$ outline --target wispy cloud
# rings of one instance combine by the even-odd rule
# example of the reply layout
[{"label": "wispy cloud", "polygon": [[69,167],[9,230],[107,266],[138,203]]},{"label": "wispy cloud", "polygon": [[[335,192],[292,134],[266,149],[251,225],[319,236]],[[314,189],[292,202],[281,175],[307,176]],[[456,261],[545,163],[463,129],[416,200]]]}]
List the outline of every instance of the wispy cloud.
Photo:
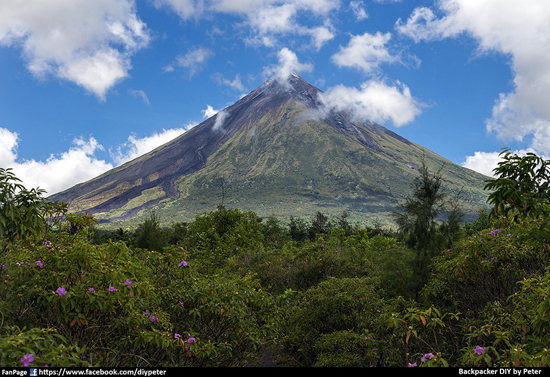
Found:
[{"label": "wispy cloud", "polygon": [[[246,28],[251,34],[246,40],[249,44],[276,47],[280,36],[287,35],[293,35],[310,36],[313,45],[317,50],[327,41],[334,37],[329,22],[330,12],[340,8],[341,0],[226,0],[204,1],[182,0],[154,0],[154,4],[158,7],[164,7],[172,10],[184,20],[205,18],[210,16],[214,13],[221,13],[235,15],[244,21],[235,23],[236,27]],[[320,24],[310,27],[299,21],[301,17],[310,15],[314,23],[320,20]]]},{"label": "wispy cloud", "polygon": [[189,50],[186,54],[177,56],[174,63],[164,68],[164,72],[170,72],[174,70],[174,66],[181,67],[187,69],[189,73],[189,78],[192,78],[195,74],[203,69],[205,64],[207,60],[211,59],[215,54],[212,50],[207,48],[201,47],[196,47]]},{"label": "wispy cloud", "polygon": [[223,129],[223,125],[225,121],[225,119],[229,116],[229,112],[225,110],[221,110],[215,115],[216,117],[215,122],[212,128],[213,131],[224,131]]},{"label": "wispy cloud", "polygon": [[143,90],[128,90],[129,94],[133,96],[133,97],[140,98],[148,105],[150,104],[149,101],[149,100],[146,94]]},{"label": "wispy cloud", "polygon": [[215,82],[219,84],[224,85],[241,92],[245,92],[246,91],[246,87],[244,86],[242,82],[239,74],[237,74],[233,80],[227,79],[221,74],[220,73],[216,73],[211,76],[214,81]]},{"label": "wispy cloud", "polygon": [[364,2],[362,1],[351,1],[350,3],[350,7],[356,17],[357,21],[362,21],[368,18],[368,15],[364,7]]}]

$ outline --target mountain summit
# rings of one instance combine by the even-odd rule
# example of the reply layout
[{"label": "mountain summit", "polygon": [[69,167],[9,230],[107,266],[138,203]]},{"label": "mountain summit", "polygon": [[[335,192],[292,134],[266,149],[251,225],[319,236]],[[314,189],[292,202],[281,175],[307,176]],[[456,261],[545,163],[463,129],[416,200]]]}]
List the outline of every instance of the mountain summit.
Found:
[{"label": "mountain summit", "polygon": [[254,211],[260,216],[311,216],[318,211],[331,215],[340,215],[345,209],[352,218],[387,223],[389,212],[393,209],[390,196],[406,194],[423,156],[429,167],[435,170],[445,163],[443,174],[450,190],[455,192],[462,188],[473,203],[484,204],[487,196],[483,191],[485,176],[459,166],[373,122],[355,120],[347,113],[328,110],[319,99],[321,91],[293,72],[286,80],[272,78],[233,104],[171,141],[140,157],[91,180],[54,195],[52,199],[71,203],[70,210],[92,212],[103,222],[117,222],[143,215],[147,209],[154,209],[164,221],[183,221],[193,219],[196,213],[214,210],[218,204]]}]

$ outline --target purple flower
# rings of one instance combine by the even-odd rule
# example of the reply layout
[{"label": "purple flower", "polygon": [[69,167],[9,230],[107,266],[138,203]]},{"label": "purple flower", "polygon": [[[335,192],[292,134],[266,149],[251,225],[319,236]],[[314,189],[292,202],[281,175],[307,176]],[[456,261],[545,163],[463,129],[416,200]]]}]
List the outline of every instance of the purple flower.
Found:
[{"label": "purple flower", "polygon": [[34,359],[33,354],[25,354],[23,358],[21,358],[21,363],[22,361],[23,366],[28,367],[30,363],[34,361]]},{"label": "purple flower", "polygon": [[151,316],[150,319],[151,322],[159,322],[158,318],[155,316]]},{"label": "purple flower", "polygon": [[483,354],[485,347],[476,346],[476,347],[474,351],[476,353],[479,355]]},{"label": "purple flower", "polygon": [[50,242],[52,241],[45,241],[44,244],[44,246],[49,247],[50,247],[52,243]]},{"label": "purple flower", "polygon": [[408,367],[416,367],[417,366],[416,362],[412,364],[411,365],[409,362]]},{"label": "purple flower", "polygon": [[93,288],[89,288],[88,291],[92,293],[95,293],[95,289]]},{"label": "purple flower", "polygon": [[65,288],[59,287],[56,291],[59,295],[60,296],[65,295],[67,292]]},{"label": "purple flower", "polygon": [[175,340],[176,339],[180,339],[181,337],[181,335],[176,333],[174,335]]},{"label": "purple flower", "polygon": [[2,269],[6,269],[7,267],[4,263],[2,266]]},{"label": "purple flower", "polygon": [[41,268],[43,268],[44,267],[41,261],[36,261],[35,264],[36,264]]},{"label": "purple flower", "polygon": [[179,266],[187,266],[188,264],[184,259],[183,261],[179,263]]},{"label": "purple flower", "polygon": [[112,292],[116,291],[116,288],[115,288],[111,286],[110,285],[108,290]]},{"label": "purple flower", "polygon": [[182,307],[184,307],[184,306],[183,302],[179,301],[179,305]]},{"label": "purple flower", "polygon": [[190,343],[196,342],[195,338],[193,337],[191,337],[187,339],[187,342]]},{"label": "purple flower", "polygon": [[422,362],[425,362],[430,359],[433,358],[434,355],[432,353],[429,353],[425,354],[422,358]]},{"label": "purple flower", "polygon": [[132,285],[132,281],[129,280],[129,279],[125,279],[127,280],[123,283],[129,287],[133,286]]}]

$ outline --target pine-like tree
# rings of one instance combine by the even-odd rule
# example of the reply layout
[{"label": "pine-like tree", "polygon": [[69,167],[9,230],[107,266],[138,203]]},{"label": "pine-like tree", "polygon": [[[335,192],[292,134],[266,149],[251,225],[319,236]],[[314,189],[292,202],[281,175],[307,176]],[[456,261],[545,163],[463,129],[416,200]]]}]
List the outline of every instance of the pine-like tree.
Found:
[{"label": "pine-like tree", "polygon": [[[414,271],[416,279],[415,292],[418,301],[419,294],[428,279],[431,260],[441,250],[449,247],[453,237],[460,231],[460,222],[464,214],[458,203],[459,195],[452,200],[448,200],[448,195],[443,186],[442,167],[432,174],[423,159],[419,171],[420,175],[412,181],[412,194],[405,197],[403,201],[396,205],[396,210],[392,214],[405,245],[416,252],[414,262]],[[443,214],[447,214],[447,221],[443,222],[437,218]]]}]

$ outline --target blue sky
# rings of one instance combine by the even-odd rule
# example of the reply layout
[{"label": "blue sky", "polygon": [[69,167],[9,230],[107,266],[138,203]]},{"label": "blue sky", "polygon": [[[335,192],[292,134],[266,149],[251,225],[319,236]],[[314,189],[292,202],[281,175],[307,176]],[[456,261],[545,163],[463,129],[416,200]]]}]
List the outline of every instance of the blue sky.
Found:
[{"label": "blue sky", "polygon": [[3,0],[0,4],[0,167],[11,167],[27,188],[40,186],[50,195],[98,175],[169,141],[234,102],[273,76],[284,77],[294,71],[324,92],[323,99],[326,106],[349,109],[359,119],[370,119],[454,162],[488,175],[496,165],[501,147],[508,147],[521,154],[530,151],[543,155],[550,154],[550,16],[550,3],[546,0],[401,0],[133,0]]}]

